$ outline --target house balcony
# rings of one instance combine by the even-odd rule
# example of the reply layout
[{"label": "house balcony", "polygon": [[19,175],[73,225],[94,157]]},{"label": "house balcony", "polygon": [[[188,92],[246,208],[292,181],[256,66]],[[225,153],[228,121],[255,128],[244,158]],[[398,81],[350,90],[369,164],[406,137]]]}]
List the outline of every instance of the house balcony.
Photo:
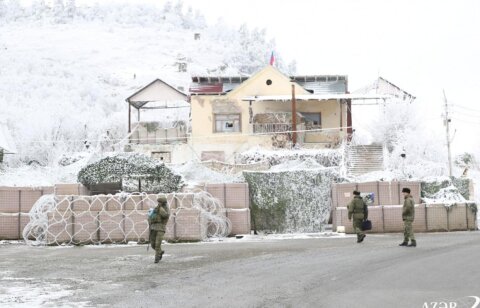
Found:
[{"label": "house balcony", "polygon": [[[281,144],[285,144],[292,141],[293,135],[293,129],[292,124],[286,123],[253,123],[253,133],[257,135],[261,135],[263,134],[272,136],[272,141],[274,145]],[[297,137],[297,144],[303,144],[305,136],[305,125],[302,123],[296,125]]]},{"label": "house balcony", "polygon": [[129,144],[140,144],[157,145],[168,144],[187,143],[187,128],[184,122],[177,122],[172,125],[168,125],[171,127],[162,127],[162,123],[158,122],[138,122],[134,127],[130,135],[129,140]]}]

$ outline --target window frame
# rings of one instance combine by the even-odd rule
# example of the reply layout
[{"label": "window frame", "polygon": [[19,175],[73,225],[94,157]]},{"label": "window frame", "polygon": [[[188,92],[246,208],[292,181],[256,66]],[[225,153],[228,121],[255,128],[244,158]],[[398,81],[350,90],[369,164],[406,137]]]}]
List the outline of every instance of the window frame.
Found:
[{"label": "window frame", "polygon": [[[213,133],[226,134],[232,134],[241,133],[242,131],[242,114],[240,113],[216,113],[214,114],[213,115]],[[234,131],[217,131],[217,117],[220,116],[238,116],[238,131],[232,130]],[[227,120],[223,120],[223,122],[229,121]],[[235,121],[234,119],[233,122]]]},{"label": "window frame", "polygon": [[305,122],[307,122],[307,118],[303,115],[318,115],[319,117],[319,123],[318,125],[314,125],[314,126],[318,126],[318,127],[322,128],[322,112],[301,112],[302,116],[305,118]]}]

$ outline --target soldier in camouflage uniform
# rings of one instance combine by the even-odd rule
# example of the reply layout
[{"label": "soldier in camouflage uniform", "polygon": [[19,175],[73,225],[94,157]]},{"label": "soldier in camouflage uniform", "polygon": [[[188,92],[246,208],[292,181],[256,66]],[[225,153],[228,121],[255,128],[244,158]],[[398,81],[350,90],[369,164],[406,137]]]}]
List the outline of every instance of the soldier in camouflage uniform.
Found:
[{"label": "soldier in camouflage uniform", "polygon": [[[403,188],[402,193],[404,196],[404,202],[402,214],[402,218],[404,222],[404,241],[398,246],[416,247],[416,242],[414,234],[412,225],[415,217],[415,203],[410,193],[411,192],[409,188]],[[410,245],[408,243],[410,239]]]},{"label": "soldier in camouflage uniform", "polygon": [[170,216],[170,212],[167,203],[166,197],[162,196],[157,199],[158,204],[156,208],[153,210],[153,214],[149,217],[150,233],[150,243],[153,249],[155,249],[155,263],[158,263],[162,258],[164,252],[161,248],[161,244],[166,230],[166,226],[168,222]]},{"label": "soldier in camouflage uniform", "polygon": [[357,235],[357,243],[361,243],[366,236],[362,229],[362,222],[368,218],[368,210],[367,206],[360,195],[360,191],[354,191],[353,193],[354,197],[352,201],[348,205],[348,216],[349,220],[353,220],[353,227],[354,231]]}]

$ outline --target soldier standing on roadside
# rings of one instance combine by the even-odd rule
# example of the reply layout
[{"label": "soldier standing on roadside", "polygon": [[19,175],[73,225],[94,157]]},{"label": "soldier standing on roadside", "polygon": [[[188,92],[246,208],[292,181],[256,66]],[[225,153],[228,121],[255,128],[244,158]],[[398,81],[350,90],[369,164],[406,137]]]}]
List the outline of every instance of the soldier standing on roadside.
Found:
[{"label": "soldier standing on roadside", "polygon": [[362,222],[368,218],[368,210],[367,206],[360,195],[360,191],[354,191],[353,193],[354,197],[352,201],[348,205],[348,216],[349,220],[353,220],[353,227],[354,231],[357,235],[357,243],[361,243],[366,236],[362,229]]},{"label": "soldier standing on roadside", "polygon": [[153,249],[155,249],[155,259],[154,263],[158,263],[162,258],[164,252],[161,248],[161,244],[166,230],[166,226],[169,220],[170,212],[167,204],[167,200],[165,196],[157,198],[158,205],[149,214],[148,218],[150,230],[150,243]]},{"label": "soldier standing on roadside", "polygon": [[[409,188],[403,188],[402,193],[404,196],[404,202],[402,214],[402,218],[404,222],[404,241],[398,246],[416,247],[416,242],[414,234],[412,225],[415,217],[415,203],[410,193],[411,192]],[[408,243],[410,239],[410,245]]]}]

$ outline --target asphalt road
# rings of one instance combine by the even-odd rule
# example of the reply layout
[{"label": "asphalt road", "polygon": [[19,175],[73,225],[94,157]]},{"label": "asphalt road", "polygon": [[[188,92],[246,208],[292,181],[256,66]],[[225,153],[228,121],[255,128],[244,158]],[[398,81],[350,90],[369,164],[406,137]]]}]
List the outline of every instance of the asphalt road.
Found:
[{"label": "asphalt road", "polygon": [[115,247],[60,247],[34,248],[19,244],[0,244],[0,306],[41,306],[170,307],[434,307],[433,302],[456,302],[456,308],[472,306],[475,300],[466,296],[480,296],[480,232],[417,234],[418,248],[397,247],[403,238],[399,234],[369,235],[363,244],[356,244],[354,237],[249,241],[244,239],[233,242],[165,245],[166,254],[160,264],[153,264],[153,252],[142,245]]}]

